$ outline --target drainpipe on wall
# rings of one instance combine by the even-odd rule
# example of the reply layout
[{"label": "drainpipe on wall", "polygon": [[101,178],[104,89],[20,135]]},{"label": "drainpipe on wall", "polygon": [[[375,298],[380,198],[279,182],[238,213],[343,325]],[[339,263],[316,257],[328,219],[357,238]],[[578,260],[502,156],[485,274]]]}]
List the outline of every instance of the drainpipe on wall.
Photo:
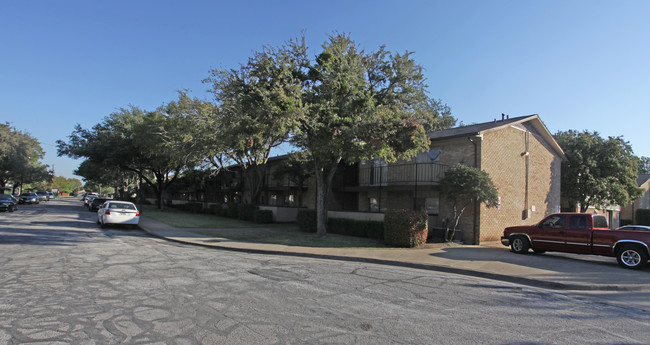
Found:
[{"label": "drainpipe on wall", "polygon": [[[474,202],[474,210],[473,233],[473,242],[472,244],[476,245],[480,245],[479,223],[480,219],[479,214],[480,210],[479,203]],[[466,137],[474,146],[474,167],[480,169],[480,161],[478,155],[478,145],[477,140],[482,140],[482,135],[480,134],[474,137]]]}]

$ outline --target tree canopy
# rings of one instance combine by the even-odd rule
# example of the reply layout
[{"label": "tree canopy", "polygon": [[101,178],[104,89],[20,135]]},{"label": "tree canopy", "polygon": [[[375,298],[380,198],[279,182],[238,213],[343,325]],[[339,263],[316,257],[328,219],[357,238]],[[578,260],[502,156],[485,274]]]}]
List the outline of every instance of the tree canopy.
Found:
[{"label": "tree canopy", "polygon": [[18,130],[13,127],[8,123],[0,124],[0,186],[3,193],[5,187],[10,181],[14,183],[14,188],[23,184],[36,183],[48,179],[49,175],[46,166],[39,161],[44,157],[44,152],[38,140],[29,134]]},{"label": "tree canopy", "polygon": [[190,118],[204,109],[202,101],[190,98],[183,92],[179,92],[179,99],[152,111],[145,111],[136,107],[123,108],[105,118],[102,123],[96,125],[88,131],[77,125],[68,142],[58,141],[58,154],[78,158],[85,158],[104,167],[111,166],[135,173],[154,189],[157,195],[158,207],[162,209],[164,189],[176,179],[181,171],[196,164],[203,158],[201,151],[196,149],[197,144],[193,139],[192,128]]},{"label": "tree canopy", "polygon": [[650,174],[650,157],[641,156],[640,158],[639,156],[638,167],[638,173],[641,174]]},{"label": "tree canopy", "polygon": [[412,59],[412,53],[396,54],[390,53],[382,46],[375,52],[366,53],[347,34],[335,33],[321,46],[322,50],[313,62],[309,57],[304,38],[293,40],[283,47],[293,77],[290,81],[300,86],[300,97],[296,100],[297,110],[295,114],[296,128],[290,139],[293,144],[309,153],[313,162],[317,189],[317,233],[321,236],[326,234],[326,212],[327,198],[338,164],[342,161],[352,162],[376,158],[391,162],[401,159],[408,159],[428,148],[427,130],[442,129],[453,125],[455,121],[451,115],[448,107],[428,97],[422,67]]},{"label": "tree canopy", "polygon": [[291,71],[286,64],[287,56],[280,50],[266,47],[263,51],[257,53],[238,69],[225,70],[221,69],[213,69],[208,78],[203,81],[212,84],[212,92],[217,103],[216,111],[212,112],[213,121],[207,123],[213,127],[204,132],[211,140],[218,153],[223,153],[227,161],[232,161],[241,166],[250,190],[250,202],[256,202],[261,190],[271,149],[280,145],[286,141],[293,129],[294,118],[299,90],[293,85]]},{"label": "tree canopy", "polygon": [[569,130],[565,132],[560,131],[553,136],[563,149],[569,161],[562,165],[561,187],[562,197],[567,200],[571,208],[580,207],[580,211],[584,212],[591,206],[624,205],[641,196],[641,190],[637,187],[636,182],[638,171],[638,158],[634,156],[631,146],[621,137],[609,137],[605,140],[596,132]]},{"label": "tree canopy", "polygon": [[83,185],[79,179],[73,178],[68,178],[60,176],[55,176],[53,180],[53,188],[58,190],[61,193],[71,193],[69,194],[75,193],[80,190]]}]

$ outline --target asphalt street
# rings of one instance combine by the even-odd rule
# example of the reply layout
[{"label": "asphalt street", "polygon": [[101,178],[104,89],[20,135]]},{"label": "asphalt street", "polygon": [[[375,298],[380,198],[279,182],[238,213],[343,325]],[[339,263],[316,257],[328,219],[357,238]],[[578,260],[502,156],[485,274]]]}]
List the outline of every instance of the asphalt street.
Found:
[{"label": "asphalt street", "polygon": [[142,232],[117,228],[100,229],[95,223],[95,215],[82,208],[78,200],[71,198],[24,206],[16,213],[0,213],[0,344],[353,344],[650,344],[650,316],[644,311],[612,305],[593,298],[576,297],[538,288],[416,269],[306,258],[240,253],[174,243],[151,237]]}]

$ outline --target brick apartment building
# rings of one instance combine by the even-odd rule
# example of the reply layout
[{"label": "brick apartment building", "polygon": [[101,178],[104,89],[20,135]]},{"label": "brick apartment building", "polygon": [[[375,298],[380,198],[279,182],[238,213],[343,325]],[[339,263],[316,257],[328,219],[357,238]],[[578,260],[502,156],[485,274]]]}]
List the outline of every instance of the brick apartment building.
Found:
[{"label": "brick apartment building", "polygon": [[[337,170],[328,204],[328,217],[373,220],[383,220],[383,212],[388,209],[415,209],[429,213],[429,228],[444,227],[450,214],[450,208],[441,192],[440,181],[447,169],[458,163],[480,168],[489,174],[498,190],[500,207],[489,209],[482,205],[475,205],[467,209],[463,215],[455,239],[471,244],[499,239],[505,226],[537,223],[547,214],[560,211],[560,184],[561,162],[566,158],[562,150],[537,115],[510,118],[503,117],[489,122],[458,127],[430,133],[431,146],[429,151],[420,153],[413,160],[387,164],[378,160],[341,164]],[[276,222],[295,221],[299,207],[315,208],[315,182],[309,179],[299,186],[288,178],[277,179],[274,172],[286,157],[276,157],[269,160],[269,167],[260,201],[260,208],[272,210]],[[247,192],[240,170],[230,169],[219,188],[215,197],[197,199],[214,199],[220,202],[244,200]]]}]

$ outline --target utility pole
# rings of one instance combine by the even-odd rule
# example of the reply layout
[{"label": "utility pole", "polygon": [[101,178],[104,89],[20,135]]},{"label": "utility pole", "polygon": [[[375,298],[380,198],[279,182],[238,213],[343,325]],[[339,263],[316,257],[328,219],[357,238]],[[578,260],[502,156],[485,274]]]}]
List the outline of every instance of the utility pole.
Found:
[{"label": "utility pole", "polygon": [[53,182],[55,174],[54,165],[52,165],[52,168],[50,172],[50,192],[52,192],[53,188]]}]

